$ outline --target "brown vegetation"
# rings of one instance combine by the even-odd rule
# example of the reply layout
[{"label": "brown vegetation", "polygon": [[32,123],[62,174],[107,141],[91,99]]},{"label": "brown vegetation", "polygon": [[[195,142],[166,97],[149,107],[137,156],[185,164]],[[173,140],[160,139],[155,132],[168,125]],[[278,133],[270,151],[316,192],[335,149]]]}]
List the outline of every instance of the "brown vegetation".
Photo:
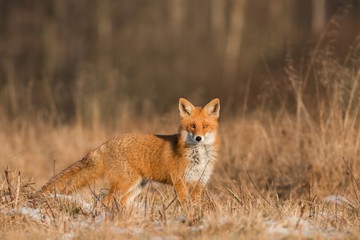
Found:
[{"label": "brown vegetation", "polygon": [[[222,153],[201,209],[196,208],[183,211],[173,200],[174,194],[170,188],[151,183],[138,199],[139,206],[128,209],[103,209],[94,195],[100,193],[101,183],[76,194],[91,205],[90,211],[81,200],[73,200],[62,197],[46,199],[36,195],[36,189],[55,172],[80,158],[90,149],[95,147],[107,139],[119,133],[136,131],[159,133],[172,133],[177,127],[178,117],[176,111],[161,116],[147,113],[145,117],[138,116],[131,106],[126,108],[115,127],[106,127],[100,120],[91,126],[85,126],[80,123],[54,126],[45,122],[8,121],[2,118],[2,126],[6,126],[1,133],[1,152],[3,168],[8,164],[13,171],[6,169],[1,182],[1,237],[9,238],[42,237],[96,237],[108,239],[115,237],[142,238],[146,237],[185,238],[216,238],[220,236],[231,239],[246,238],[270,238],[276,236],[308,236],[312,238],[344,237],[353,238],[359,234],[358,228],[360,167],[358,157],[360,153],[359,88],[360,74],[358,48],[353,48],[344,64],[334,58],[323,49],[314,52],[313,70],[317,80],[313,84],[317,86],[310,105],[306,103],[307,97],[303,87],[306,81],[290,61],[287,70],[287,83],[295,100],[295,111],[288,110],[286,106],[274,112],[265,105],[257,111],[235,115],[226,114],[221,118]],[[27,207],[37,212],[32,215],[26,212]],[[105,221],[101,221],[102,213],[106,213]],[[30,175],[33,180],[26,180]]]},{"label": "brown vegetation", "polygon": [[[231,28],[229,12],[242,12],[232,8],[234,0],[198,8],[189,1],[170,1],[173,5],[157,1],[153,6],[145,1],[130,1],[122,9],[124,1],[86,1],[51,1],[47,4],[6,1],[1,2],[0,41],[0,159],[2,170],[0,181],[0,239],[40,239],[45,238],[68,239],[112,239],[117,238],[136,239],[153,238],[176,239],[249,239],[304,238],[317,239],[340,238],[356,239],[359,235],[360,177],[360,39],[352,37],[358,33],[352,30],[350,35],[339,34],[339,15],[331,20],[311,51],[299,58],[299,51],[287,52],[287,57],[272,63],[282,70],[265,67],[267,81],[260,81],[263,73],[241,82],[243,69],[256,69],[255,53],[244,50],[241,55],[241,68],[230,66],[230,80],[225,79],[223,62],[226,46],[239,50],[236,41],[225,40],[225,34],[242,35],[241,46],[259,45],[278,53],[284,39],[270,40],[264,37],[270,31],[287,36],[292,28],[283,18],[278,18],[280,9],[289,19],[295,15],[287,9],[297,11],[296,4],[275,4],[274,13],[267,19],[257,14],[236,17],[245,22],[243,31],[249,34],[227,31]],[[171,187],[151,183],[136,200],[138,204],[128,209],[105,209],[98,201],[107,185],[102,181],[69,196],[46,197],[38,195],[37,191],[50,177],[111,137],[126,132],[138,132],[162,134],[174,133],[178,127],[177,99],[184,96],[200,106],[219,93],[222,103],[220,123],[221,129],[222,151],[203,201],[204,205],[184,210],[173,200],[175,195]],[[350,51],[338,54],[336,39]],[[300,29],[294,29],[292,38],[301,43]],[[256,1],[239,1],[249,8],[251,4],[263,10]],[[265,33],[258,38],[250,34],[252,28]],[[206,25],[201,16],[210,15]],[[229,62],[240,56],[227,56]]]}]

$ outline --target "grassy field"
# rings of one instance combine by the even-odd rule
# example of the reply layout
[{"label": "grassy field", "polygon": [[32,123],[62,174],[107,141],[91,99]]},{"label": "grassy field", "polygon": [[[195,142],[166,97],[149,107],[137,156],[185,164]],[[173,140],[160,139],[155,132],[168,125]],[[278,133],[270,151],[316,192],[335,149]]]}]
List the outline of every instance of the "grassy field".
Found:
[{"label": "grassy field", "polygon": [[[334,238],[356,238],[359,233],[359,164],[359,119],[351,114],[342,114],[332,103],[322,109],[323,117],[316,120],[312,119],[306,109],[302,108],[299,118],[285,111],[272,114],[265,111],[253,113],[248,116],[226,117],[221,118],[222,152],[202,207],[196,207],[186,210],[181,210],[177,203],[172,201],[175,195],[171,188],[154,183],[149,185],[137,200],[138,204],[128,209],[104,209],[98,202],[95,196],[107,184],[101,182],[69,198],[62,196],[56,198],[44,199],[36,194],[37,189],[56,172],[82,157],[85,153],[116,134],[136,131],[162,133],[171,133],[177,129],[177,113],[171,113],[165,117],[155,117],[151,119],[120,122],[116,130],[110,131],[100,125],[85,129],[79,125],[53,127],[45,124],[15,125],[9,123],[0,136],[3,174],[1,182],[0,235],[1,239],[30,239],[47,238],[70,239],[74,238],[107,239],[119,238],[140,239],[219,239],[269,239],[286,237],[323,239]],[[358,106],[352,108],[357,112]]]},{"label": "grassy field", "polygon": [[[226,108],[228,102],[222,101],[223,113],[220,120],[222,145],[221,154],[201,205],[182,210],[174,199],[175,195],[172,188],[154,183],[149,184],[132,207],[125,209],[120,208],[106,209],[98,202],[99,194],[106,189],[106,182],[98,182],[92,186],[70,196],[61,196],[46,198],[35,193],[54,173],[59,171],[111,137],[127,132],[139,132],[165,134],[175,133],[178,126],[177,102],[173,111],[162,115],[152,114],[141,115],[128,106],[120,111],[116,124],[107,127],[94,113],[92,124],[84,126],[80,120],[67,125],[56,125],[39,120],[10,120],[1,114],[0,151],[2,172],[0,186],[0,239],[36,239],[43,238],[54,239],[174,239],[304,239],[321,239],[338,238],[357,239],[360,233],[359,209],[360,179],[360,123],[359,115],[360,71],[358,58],[347,58],[344,64],[326,55],[321,61],[311,58],[307,69],[315,76],[312,83],[306,70],[304,74],[289,63],[286,69],[286,79],[280,89],[289,89],[290,96],[283,96],[279,90],[280,105],[275,108],[265,103],[252,111],[246,111],[246,106],[240,106],[236,114]],[[307,85],[313,85],[314,91],[308,92]],[[288,107],[292,100],[294,108]]]}]

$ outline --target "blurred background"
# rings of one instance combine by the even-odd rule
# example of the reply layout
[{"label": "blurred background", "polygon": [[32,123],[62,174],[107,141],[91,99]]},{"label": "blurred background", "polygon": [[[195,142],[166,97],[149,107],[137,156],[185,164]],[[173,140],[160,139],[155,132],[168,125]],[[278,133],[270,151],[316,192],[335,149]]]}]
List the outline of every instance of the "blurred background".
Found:
[{"label": "blurred background", "polygon": [[[96,0],[58,1],[0,0],[0,107],[1,121],[28,120],[42,120],[56,124],[65,124],[77,122],[87,125],[96,119],[110,126],[127,108],[145,116],[155,113],[163,113],[176,108],[179,97],[186,97],[199,104],[204,104],[213,97],[220,97],[226,104],[223,109],[225,113],[236,113],[253,110],[264,104],[271,104],[274,108],[283,103],[289,90],[285,82],[286,68],[290,61],[297,66],[301,76],[308,75],[307,62],[311,61],[312,51],[322,47],[330,48],[336,59],[344,63],[351,46],[359,43],[360,15],[360,0],[305,0],[299,1],[277,0],[268,1],[258,0],[135,0]],[[288,99],[285,104],[291,109],[293,101]],[[304,78],[311,82],[312,74]],[[278,102],[274,96],[283,95]],[[311,89],[312,85],[308,84],[305,88]]]}]

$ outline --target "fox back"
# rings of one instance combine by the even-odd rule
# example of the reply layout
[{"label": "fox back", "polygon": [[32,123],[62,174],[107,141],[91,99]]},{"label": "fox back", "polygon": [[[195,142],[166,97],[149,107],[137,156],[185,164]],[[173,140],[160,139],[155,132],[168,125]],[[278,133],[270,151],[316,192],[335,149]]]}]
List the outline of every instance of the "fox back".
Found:
[{"label": "fox back", "polygon": [[115,200],[119,199],[121,204],[125,205],[133,200],[147,184],[150,180],[169,184],[174,186],[179,201],[183,205],[187,200],[191,189],[191,199],[198,202],[201,198],[203,190],[210,178],[220,147],[220,142],[218,134],[218,122],[220,107],[220,100],[216,97],[203,108],[193,106],[187,99],[179,98],[180,125],[178,133],[173,135],[123,134],[109,140],[89,153],[81,160],[73,164],[49,180],[47,184],[42,187],[41,192],[52,192],[68,194],[90,183],[97,178],[105,177],[109,180],[110,186],[109,194],[102,200],[108,207]]}]

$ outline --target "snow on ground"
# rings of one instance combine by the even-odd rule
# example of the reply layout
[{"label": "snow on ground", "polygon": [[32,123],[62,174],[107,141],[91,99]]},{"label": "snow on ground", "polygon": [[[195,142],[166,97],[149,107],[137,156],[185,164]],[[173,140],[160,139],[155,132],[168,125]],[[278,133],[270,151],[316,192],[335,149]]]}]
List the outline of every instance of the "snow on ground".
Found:
[{"label": "snow on ground", "polygon": [[25,207],[23,207],[18,209],[14,209],[9,213],[14,214],[20,214],[24,216],[27,216],[36,221],[46,222],[50,222],[49,218],[45,215],[41,214],[40,209],[31,208]]},{"label": "snow on ground", "polygon": [[332,203],[344,206],[350,208],[355,208],[355,203],[349,199],[343,196],[339,195],[329,195],[323,199],[324,203]]},{"label": "snow on ground", "polygon": [[319,222],[312,220],[307,220],[292,216],[289,216],[280,221],[269,220],[265,221],[265,225],[269,234],[277,236],[301,236],[306,238],[310,238],[316,236],[320,236],[326,238],[336,238],[343,237],[347,234],[342,232],[337,232],[335,228],[325,228],[320,226]]},{"label": "snow on ground", "polygon": [[[281,219],[277,219],[277,220],[269,218],[263,221],[263,225],[270,236],[288,237],[289,236],[301,236],[307,238],[315,236],[319,236],[327,238],[333,238],[346,237],[347,233],[346,231],[339,232],[338,229],[321,226],[321,219],[311,219],[301,218],[294,216],[282,216]],[[20,214],[29,217],[35,221],[42,222],[51,222],[47,215],[41,212],[40,209],[25,207],[14,209],[9,212],[11,214]],[[89,219],[89,221],[81,221],[74,219],[70,225],[73,230],[88,228],[94,228],[102,224],[106,218],[106,213],[104,212],[95,217],[95,221]],[[90,213],[94,210],[91,204],[79,198],[65,195],[56,195],[57,198],[75,203],[82,208],[85,212]],[[345,197],[334,195],[330,195],[322,199],[324,203],[343,205],[347,207],[351,207],[355,204]],[[117,227],[111,227],[110,229],[115,233],[122,234],[139,235],[144,233],[144,228],[132,226],[127,228]],[[201,231],[205,231],[213,225],[214,225],[214,219],[208,219],[204,218],[201,225],[189,227],[189,230],[195,233]],[[224,216],[217,219],[215,224],[221,225],[234,220],[229,216]],[[64,234],[60,239],[67,240],[74,239],[76,236],[75,232],[70,231]],[[320,216],[326,219],[330,220],[335,217],[325,213]]]},{"label": "snow on ground", "polygon": [[50,194],[50,195],[52,198],[56,198],[59,200],[61,200],[71,202],[82,208],[82,210],[88,213],[89,213],[93,210],[93,206],[84,200],[79,197],[67,195],[61,194],[56,194],[56,197],[54,194]]}]

